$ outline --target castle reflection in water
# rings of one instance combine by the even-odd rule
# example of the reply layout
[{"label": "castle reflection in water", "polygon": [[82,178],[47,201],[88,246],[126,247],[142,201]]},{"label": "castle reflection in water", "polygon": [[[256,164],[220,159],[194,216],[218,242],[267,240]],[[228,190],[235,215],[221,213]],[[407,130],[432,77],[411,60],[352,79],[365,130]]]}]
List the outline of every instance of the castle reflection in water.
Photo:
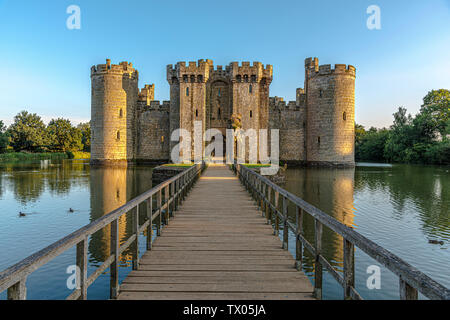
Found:
[{"label": "castle reflection in water", "polygon": [[[91,213],[90,220],[93,221],[114,210],[123,205],[128,201],[152,187],[151,178],[152,172],[151,168],[145,167],[92,167],[90,174],[91,192],[90,196],[91,206]],[[101,262],[105,261],[110,254],[110,227],[108,226],[92,235],[89,246],[90,259],[92,263]],[[131,236],[133,231],[132,227],[133,219],[130,211],[127,215],[122,215],[119,220],[119,236],[121,244]],[[122,265],[129,266],[132,258],[131,253],[132,246],[123,253],[120,260]],[[142,222],[146,214],[144,207],[140,207],[140,221]]]},{"label": "castle reflection in water", "polygon": [[[355,168],[336,169],[330,168],[301,168],[297,169],[288,169],[285,174],[287,178],[283,188],[298,196],[336,219],[350,227],[355,227],[354,222],[355,215],[354,200],[354,188]],[[324,226],[322,245],[323,243],[322,253],[338,270],[342,268],[343,254],[343,238]],[[314,243],[314,221],[307,213],[304,218],[304,228],[306,238],[312,243]],[[313,260],[311,256],[305,255],[304,259],[305,263],[304,267],[308,270],[312,271],[313,267]],[[289,211],[290,220],[295,223],[295,208],[292,206]]]}]

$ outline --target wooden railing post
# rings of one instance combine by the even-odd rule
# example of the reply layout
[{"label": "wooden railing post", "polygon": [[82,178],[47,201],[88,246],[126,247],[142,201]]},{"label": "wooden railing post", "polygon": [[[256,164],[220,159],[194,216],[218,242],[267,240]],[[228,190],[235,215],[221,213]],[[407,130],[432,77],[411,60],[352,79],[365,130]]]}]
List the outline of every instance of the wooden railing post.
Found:
[{"label": "wooden railing post", "polygon": [[314,276],[315,280],[314,287],[314,294],[317,299],[322,300],[322,275],[323,271],[322,269],[322,265],[320,261],[320,257],[322,246],[322,235],[323,227],[321,222],[315,219],[315,251],[316,255],[315,257]]},{"label": "wooden railing post", "polygon": [[88,241],[87,237],[77,244],[76,251],[76,260],[77,272],[79,272],[79,276],[77,273],[77,280],[80,283],[77,283],[77,287],[80,291],[80,295],[79,300],[87,300],[87,264]]},{"label": "wooden railing post", "polygon": [[170,193],[169,185],[167,185],[164,189],[164,200],[166,205],[165,212],[165,217],[164,221],[165,225],[168,225],[169,223],[170,217],[170,213],[169,196],[169,191]]},{"label": "wooden railing post", "polygon": [[181,198],[181,202],[182,204],[185,199],[186,187],[186,175],[183,175],[182,178],[182,187]]},{"label": "wooden railing post", "polygon": [[110,267],[110,299],[116,299],[118,295],[119,289],[119,279],[118,275],[119,261],[119,228],[118,219],[111,222],[111,233],[110,254],[114,256],[114,259]]},{"label": "wooden railing post", "polygon": [[161,234],[162,216],[162,194],[161,189],[160,189],[157,194],[157,200],[156,198],[157,203],[158,211],[159,209],[159,214],[157,222],[157,236],[160,236]]},{"label": "wooden railing post", "polygon": [[136,237],[135,242],[135,246],[134,251],[132,255],[132,269],[134,270],[138,270],[139,260],[139,205],[137,205],[133,215],[133,233],[134,233]]},{"label": "wooden railing post", "polygon": [[278,236],[279,234],[279,216],[278,212],[279,202],[279,192],[275,191],[275,195],[274,199],[275,201],[274,207],[275,205],[275,224],[274,235]]},{"label": "wooden railing post", "polygon": [[418,292],[414,287],[410,286],[407,282],[402,279],[402,277],[399,277],[399,281],[400,297],[401,300],[417,300],[418,298]]},{"label": "wooden railing post", "polygon": [[297,228],[296,233],[296,259],[295,266],[298,271],[302,270],[303,254],[303,245],[300,239],[300,236],[303,236],[303,209],[302,209],[297,206],[296,207],[296,224]]},{"label": "wooden railing post", "polygon": [[344,269],[343,273],[344,281],[344,299],[348,300],[351,299],[351,288],[355,285],[354,262],[354,245],[350,242],[344,238],[343,241],[344,255],[343,259],[344,259],[343,263]]},{"label": "wooden railing post", "polygon": [[283,228],[283,246],[282,244],[283,249],[287,250],[288,248],[288,237],[289,233],[288,222],[288,199],[285,197],[283,197],[283,217],[284,221]]},{"label": "wooden railing post", "polygon": [[146,244],[147,250],[152,250],[153,227],[153,209],[152,196],[150,196],[147,200],[147,218],[149,222],[147,229],[147,242]]},{"label": "wooden railing post", "polygon": [[174,198],[174,211],[177,211],[178,209],[178,203],[179,199],[178,195],[179,187],[179,179],[180,178],[176,179],[175,183]]},{"label": "wooden railing post", "polygon": [[262,187],[261,190],[262,194],[261,207],[261,216],[263,217],[265,216],[266,208],[267,208],[266,197],[267,185],[264,183],[262,183]]},{"label": "wooden railing post", "polygon": [[26,300],[27,289],[26,286],[26,278],[24,278],[12,286],[8,288],[7,293],[7,300]]},{"label": "wooden railing post", "polygon": [[271,211],[272,213],[271,206],[271,202],[272,188],[269,186],[267,186],[267,194],[268,200],[266,206],[266,214],[267,224],[270,224],[271,226],[272,220],[272,216]]}]

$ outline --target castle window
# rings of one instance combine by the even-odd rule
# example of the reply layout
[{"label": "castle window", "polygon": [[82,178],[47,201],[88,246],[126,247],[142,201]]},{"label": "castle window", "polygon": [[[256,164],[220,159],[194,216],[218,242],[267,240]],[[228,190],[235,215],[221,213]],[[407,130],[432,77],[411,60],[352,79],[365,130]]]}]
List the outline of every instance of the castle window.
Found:
[{"label": "castle window", "polygon": [[251,75],[251,82],[256,82],[256,75]]},{"label": "castle window", "polygon": [[119,139],[120,141],[120,131],[117,131],[116,137],[118,141]]},{"label": "castle window", "polygon": [[197,108],[195,113],[197,118],[198,116],[198,109]]},{"label": "castle window", "polygon": [[321,141],[320,136],[317,138],[318,144],[320,147],[320,143]]},{"label": "castle window", "polygon": [[221,90],[219,87],[218,92],[218,96],[221,97]]},{"label": "castle window", "polygon": [[244,82],[248,82],[248,75],[244,75]]},{"label": "castle window", "polygon": [[221,110],[222,109],[218,108],[218,118],[220,121],[221,117]]},{"label": "castle window", "polygon": [[119,117],[122,118],[123,116],[123,109],[120,109],[119,113]]},{"label": "castle window", "polygon": [[199,83],[202,83],[203,81],[203,76],[202,75],[198,75],[198,77],[197,78]]},{"label": "castle window", "polygon": [[187,87],[186,90],[186,96],[189,96],[189,87]]},{"label": "castle window", "polygon": [[252,85],[249,85],[249,93],[252,93]]},{"label": "castle window", "polygon": [[195,75],[191,75],[190,78],[190,82],[193,83],[195,82]]},{"label": "castle window", "polygon": [[343,112],[343,120],[346,121],[347,120],[347,116],[346,112]]},{"label": "castle window", "polygon": [[252,118],[252,111],[250,109],[250,118]]},{"label": "castle window", "polygon": [[187,75],[183,75],[183,82],[187,83],[188,81],[188,76]]},{"label": "castle window", "polygon": [[241,75],[237,75],[236,78],[236,80],[239,84],[241,81]]},{"label": "castle window", "polygon": [[323,96],[323,91],[321,88],[319,91],[319,97],[322,98]]},{"label": "castle window", "polygon": [[161,143],[164,143],[164,136],[161,136]]}]

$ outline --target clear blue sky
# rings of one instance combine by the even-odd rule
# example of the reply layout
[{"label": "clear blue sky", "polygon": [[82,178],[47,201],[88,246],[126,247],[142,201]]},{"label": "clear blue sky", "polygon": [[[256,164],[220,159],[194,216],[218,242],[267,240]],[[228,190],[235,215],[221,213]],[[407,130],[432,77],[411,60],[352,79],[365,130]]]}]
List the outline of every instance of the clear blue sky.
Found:
[{"label": "clear blue sky", "polygon": [[[156,83],[156,100],[169,100],[169,88],[165,78],[165,66],[180,61],[190,61],[205,58],[213,59],[215,63],[225,65],[232,61],[260,61],[274,66],[274,79],[271,86],[271,94],[294,100],[296,87],[303,87],[304,77],[303,63],[306,57],[318,56],[321,64],[346,63],[357,67],[356,97],[356,121],[366,126],[389,126],[392,121],[392,113],[402,104],[413,114],[417,112],[426,93],[431,89],[450,88],[450,0],[408,1],[355,0],[351,1],[299,1],[232,0],[224,1],[139,1],[65,0],[43,1],[0,0],[0,118],[9,124],[17,113],[24,109],[37,113],[46,121],[53,117],[70,118],[74,123],[90,120],[90,67],[111,58],[113,63],[130,60],[140,72],[140,87],[147,83]],[[71,3],[81,7],[81,30],[67,30],[66,25],[66,9]],[[367,7],[374,4],[381,8],[381,30],[367,30]]]}]

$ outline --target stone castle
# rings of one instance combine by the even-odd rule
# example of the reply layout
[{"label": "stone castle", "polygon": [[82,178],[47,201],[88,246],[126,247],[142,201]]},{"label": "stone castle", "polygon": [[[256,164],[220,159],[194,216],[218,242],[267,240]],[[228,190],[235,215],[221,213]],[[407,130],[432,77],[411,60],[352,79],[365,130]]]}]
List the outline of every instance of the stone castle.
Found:
[{"label": "stone castle", "polygon": [[167,80],[170,85],[170,101],[161,102],[154,100],[155,85],[146,85],[140,90],[138,86],[138,72],[131,63],[123,62],[114,66],[108,58],[105,63],[91,67],[92,95],[91,118],[92,139],[91,144],[91,161],[95,164],[123,162],[169,162],[172,147],[179,142],[171,142],[171,132],[181,127],[192,133],[194,121],[201,121],[203,130],[214,128],[220,130],[225,136],[225,130],[231,127],[231,116],[240,114],[242,129],[279,129],[280,162],[315,165],[354,166],[355,67],[337,63],[332,69],[331,65],[319,65],[318,58],[307,58],[305,62],[305,79],[304,88],[297,88],[296,100],[287,103],[278,97],[270,97],[269,88],[273,78],[273,66],[255,62],[230,63],[227,67],[214,66],[212,60],[204,60],[167,66]]}]

